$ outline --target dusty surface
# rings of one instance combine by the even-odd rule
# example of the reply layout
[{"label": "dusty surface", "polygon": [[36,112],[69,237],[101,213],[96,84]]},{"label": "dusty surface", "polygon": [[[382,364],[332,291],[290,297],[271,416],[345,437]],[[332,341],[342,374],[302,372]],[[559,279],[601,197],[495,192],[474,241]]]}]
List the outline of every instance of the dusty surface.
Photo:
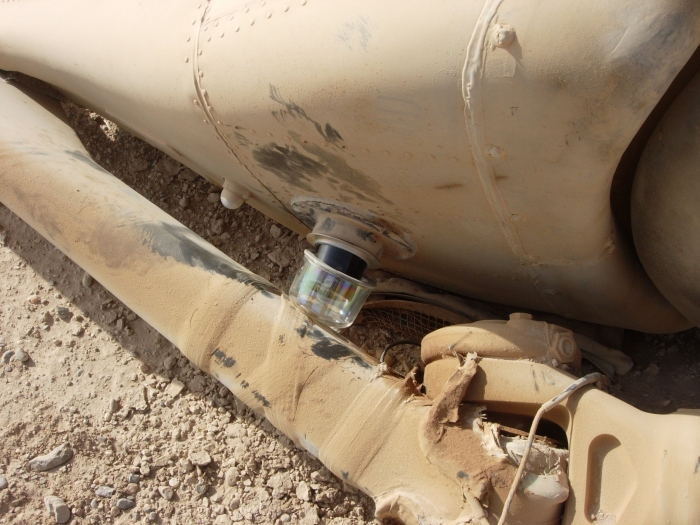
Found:
[{"label": "dusty surface", "polygon": [[[27,524],[56,523],[45,509],[43,497],[52,494],[62,498],[72,510],[72,523],[126,523],[149,522],[170,524],[293,523],[372,523],[373,502],[333,477],[316,459],[299,450],[262,419],[249,411],[216,381],[198,372],[178,351],[97,283],[83,282],[84,272],[4,207],[0,208],[0,352],[6,359],[0,371],[0,523]],[[218,204],[218,189],[180,165],[91,112],[65,106],[80,136],[98,163],[245,266],[287,290],[300,263],[307,242],[247,206],[232,212]],[[637,361],[634,370],[613,387],[613,393],[644,410],[663,413],[700,405],[695,394],[700,389],[700,333],[695,329],[668,337],[628,333],[625,350]],[[28,461],[64,443],[70,443],[75,455],[66,464],[45,472],[30,471]],[[356,326],[348,335],[373,353],[399,338],[388,329],[371,332]],[[179,394],[168,388],[173,378],[181,381],[185,387]],[[21,350],[29,356],[24,363],[7,353]]]}]

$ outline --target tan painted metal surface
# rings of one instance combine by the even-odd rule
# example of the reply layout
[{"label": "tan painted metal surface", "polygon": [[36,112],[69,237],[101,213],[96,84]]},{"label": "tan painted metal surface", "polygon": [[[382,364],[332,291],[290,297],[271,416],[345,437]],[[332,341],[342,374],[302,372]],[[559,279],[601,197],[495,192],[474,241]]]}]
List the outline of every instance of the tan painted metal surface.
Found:
[{"label": "tan painted metal surface", "polygon": [[700,209],[700,132],[697,127],[700,120],[700,74],[691,82],[673,104],[657,127],[645,150],[635,178],[632,205],[632,221],[635,244],[644,267],[656,285],[674,306],[696,325],[700,323],[700,224],[697,214]]},{"label": "tan painted metal surface", "polygon": [[235,184],[249,193],[251,205],[300,232],[309,231],[295,215],[292,200],[313,204],[322,198],[362,213],[415,244],[415,255],[402,261],[385,255],[381,264],[404,275],[474,297],[595,322],[649,331],[675,331],[690,325],[656,290],[637,261],[630,240],[617,233],[610,206],[610,185],[620,156],[674,77],[700,43],[700,4],[694,0],[544,1],[507,0],[418,2],[240,1],[219,0],[54,2],[38,1],[0,3],[0,69],[17,70],[54,84],[73,98],[106,115],[218,184]]}]

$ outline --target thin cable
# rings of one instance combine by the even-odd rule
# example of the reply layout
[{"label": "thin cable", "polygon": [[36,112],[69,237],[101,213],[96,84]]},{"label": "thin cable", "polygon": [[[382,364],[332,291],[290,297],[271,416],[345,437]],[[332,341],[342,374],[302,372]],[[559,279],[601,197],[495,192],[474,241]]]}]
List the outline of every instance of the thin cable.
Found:
[{"label": "thin cable", "polygon": [[406,344],[420,347],[422,343],[411,340],[400,340],[391,343],[385,347],[379,359],[380,363],[384,363],[385,358],[388,350],[396,346]]},{"label": "thin cable", "polygon": [[574,382],[561,393],[542,405],[536,414],[531,426],[527,443],[523,452],[522,458],[505,503],[499,520],[497,525],[504,525],[511,504],[525,468],[532,445],[535,438],[538,425],[543,415],[568,397],[583,386],[603,380],[604,375],[596,372],[585,376]]}]

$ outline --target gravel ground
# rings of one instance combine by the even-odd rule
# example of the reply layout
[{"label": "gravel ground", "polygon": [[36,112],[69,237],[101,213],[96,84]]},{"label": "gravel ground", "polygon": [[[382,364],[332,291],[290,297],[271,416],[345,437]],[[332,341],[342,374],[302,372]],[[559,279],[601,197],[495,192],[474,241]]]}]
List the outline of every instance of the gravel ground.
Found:
[{"label": "gravel ground", "polygon": [[[0,204],[0,415],[0,524],[53,524],[69,517],[71,523],[133,523],[196,524],[267,523],[341,524],[374,522],[372,501],[328,472],[315,458],[300,450],[262,418],[246,408],[217,381],[201,373],[166,340],[6,208]],[[231,212],[218,204],[218,188],[100,116],[70,104],[63,105],[82,141],[98,163],[243,265],[287,290],[300,264],[307,241],[247,206]],[[661,413],[700,406],[696,394],[700,389],[699,331],[695,329],[679,334],[658,337],[628,332],[624,349],[636,360],[635,368],[612,387],[612,393],[644,410]],[[349,337],[374,355],[398,336],[388,329],[369,331],[354,326]]]}]

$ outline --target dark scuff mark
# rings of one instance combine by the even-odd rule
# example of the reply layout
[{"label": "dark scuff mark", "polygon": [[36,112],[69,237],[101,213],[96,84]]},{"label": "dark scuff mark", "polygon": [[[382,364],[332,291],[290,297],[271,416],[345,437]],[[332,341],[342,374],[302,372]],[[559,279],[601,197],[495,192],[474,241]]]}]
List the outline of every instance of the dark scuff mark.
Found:
[{"label": "dark scuff mark", "polygon": [[330,217],[326,217],[321,224],[317,224],[316,226],[319,232],[331,232],[335,226],[337,222]]},{"label": "dark scuff mark", "polygon": [[281,334],[278,338],[278,344],[284,344],[285,340],[285,338],[284,334]]},{"label": "dark scuff mark", "polygon": [[297,327],[295,330],[296,332],[302,339],[306,337],[307,333],[308,326],[308,322],[306,322],[301,326]]},{"label": "dark scuff mark", "polygon": [[93,168],[98,170],[103,173],[114,176],[98,164],[91,158],[83,153],[77,150],[64,150],[64,153],[72,158],[81,162]]},{"label": "dark scuff mark", "polygon": [[247,389],[249,386],[249,382],[248,382],[245,380],[244,379],[241,383],[241,387],[245,389]]},{"label": "dark scuff mark", "polygon": [[151,251],[160,255],[165,259],[171,258],[186,265],[203,269],[208,272],[217,274],[255,288],[267,298],[272,298],[281,294],[275,286],[247,270],[242,266],[232,261],[222,254],[210,251],[195,241],[196,235],[183,225],[163,222],[158,224],[148,223],[141,225],[144,236],[143,244],[150,247]]},{"label": "dark scuff mark", "polygon": [[470,478],[469,474],[461,470],[457,473],[458,478],[467,480]]},{"label": "dark scuff mark", "polygon": [[349,472],[341,470],[341,475],[344,480],[348,480],[349,474]]},{"label": "dark scuff mark", "polygon": [[281,118],[284,122],[287,114],[294,118],[300,118],[312,123],[317,131],[325,140],[334,144],[343,141],[342,137],[339,132],[328,123],[324,127],[318,122],[308,116],[304,109],[297,104],[290,101],[286,101],[281,95],[275,85],[269,84],[269,98],[285,107],[284,110],[272,112],[273,117],[279,122]]},{"label": "dark scuff mark", "polygon": [[232,358],[227,356],[221,349],[217,348],[213,354],[216,363],[224,367],[229,368],[233,367],[236,362],[236,360]]},{"label": "dark scuff mark", "polygon": [[436,190],[449,190],[459,188],[464,186],[464,184],[460,183],[450,183],[448,184],[447,184],[435,187]]},{"label": "dark scuff mark", "polygon": [[334,142],[339,141],[343,141],[343,139],[339,132],[333,128],[330,124],[331,123],[326,123],[325,128],[325,134],[329,141]]},{"label": "dark scuff mark", "polygon": [[531,369],[532,378],[533,378],[534,387],[537,392],[539,392],[539,387],[537,381],[536,375],[534,369]]},{"label": "dark scuff mark", "polygon": [[312,344],[311,349],[315,355],[329,361],[338,361],[344,359],[349,359],[361,367],[369,370],[373,367],[368,363],[356,352],[350,347],[335,340],[316,328],[308,331],[308,336],[316,341]]},{"label": "dark scuff mark", "polygon": [[240,133],[236,132],[235,131],[234,135],[236,138],[237,143],[241,146],[248,147],[252,145],[252,142],[244,135]]},{"label": "dark scuff mark", "polygon": [[252,391],[254,397],[259,401],[260,401],[262,405],[266,408],[270,408],[271,406],[268,400],[261,394],[256,390]]}]

